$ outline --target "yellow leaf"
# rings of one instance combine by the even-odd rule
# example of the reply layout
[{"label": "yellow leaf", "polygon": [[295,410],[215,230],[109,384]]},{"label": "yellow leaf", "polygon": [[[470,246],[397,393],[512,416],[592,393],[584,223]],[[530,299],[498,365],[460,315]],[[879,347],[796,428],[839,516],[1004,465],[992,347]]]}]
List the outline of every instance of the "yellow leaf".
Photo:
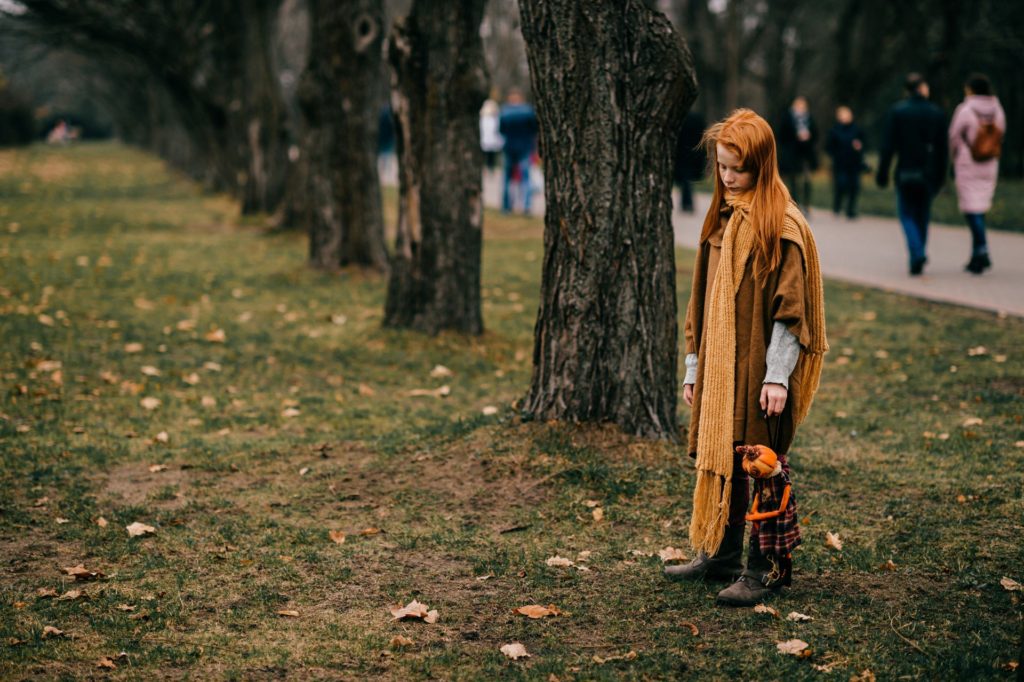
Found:
[{"label": "yellow leaf", "polygon": [[526,616],[532,619],[538,619],[550,616],[556,616],[562,613],[556,606],[550,604],[546,607],[538,605],[529,605],[516,608],[513,613]]},{"label": "yellow leaf", "polygon": [[601,522],[604,518],[604,510],[600,507],[595,507],[592,511],[592,516],[595,522]]},{"label": "yellow leaf", "polygon": [[753,607],[754,612],[764,614],[770,615],[774,617],[780,617],[779,612],[772,607],[762,603],[757,605]]},{"label": "yellow leaf", "polygon": [[108,522],[103,516],[97,518],[96,523],[98,527],[104,528],[108,526]]},{"label": "yellow leaf", "polygon": [[401,648],[411,646],[415,643],[411,639],[401,635],[397,635],[390,640],[390,644],[391,648]]},{"label": "yellow leaf", "polygon": [[843,543],[837,533],[826,532],[826,545],[838,551],[841,551],[843,547]]},{"label": "yellow leaf", "polygon": [[347,537],[345,533],[341,531],[337,530],[331,530],[328,534],[330,540],[335,543],[340,545],[345,543]]},{"label": "yellow leaf", "polygon": [[139,353],[143,351],[143,344],[138,342],[127,343],[124,347],[124,352],[130,354]]},{"label": "yellow leaf", "polygon": [[1015,580],[1005,576],[1000,579],[1000,584],[1005,590],[1010,591],[1024,591],[1024,585]]},{"label": "yellow leaf", "polygon": [[681,549],[674,548],[670,546],[659,551],[658,554],[662,561],[666,563],[674,561],[686,561],[687,557]]},{"label": "yellow leaf", "polygon": [[205,340],[212,343],[225,343],[227,339],[225,331],[219,328],[214,328],[204,336]]}]

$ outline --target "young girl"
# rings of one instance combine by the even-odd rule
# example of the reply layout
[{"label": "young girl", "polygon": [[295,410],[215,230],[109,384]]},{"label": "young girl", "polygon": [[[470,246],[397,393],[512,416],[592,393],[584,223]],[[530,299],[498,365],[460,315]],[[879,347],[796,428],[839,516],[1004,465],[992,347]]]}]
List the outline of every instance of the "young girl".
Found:
[{"label": "young girl", "polygon": [[808,224],[792,200],[778,173],[774,136],[767,122],[751,110],[740,109],[705,132],[703,143],[717,170],[712,202],[703,225],[685,326],[686,364],[683,399],[692,408],[688,451],[696,458],[697,478],[689,539],[699,555],[690,563],[666,568],[667,576],[674,579],[739,578],[717,596],[720,604],[754,605],[791,582],[788,555],[799,542],[795,512],[752,537],[746,571],[741,560],[748,496],[748,478],[735,451],[736,444],[770,444],[769,418],[783,469],[789,475],[785,457],[797,426],[807,413],[818,384],[826,343],[822,283],[815,244]]}]

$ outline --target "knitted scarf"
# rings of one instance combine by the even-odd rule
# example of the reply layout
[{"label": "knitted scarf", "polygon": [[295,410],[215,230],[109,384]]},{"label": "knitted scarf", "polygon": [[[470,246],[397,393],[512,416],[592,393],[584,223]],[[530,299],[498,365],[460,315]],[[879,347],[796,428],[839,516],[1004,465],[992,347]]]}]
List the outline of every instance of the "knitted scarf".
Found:
[{"label": "knitted scarf", "polygon": [[[750,194],[735,196],[727,194],[726,201],[733,209],[724,231],[720,260],[705,311],[706,322],[701,334],[704,347],[704,366],[696,460],[697,476],[690,530],[691,546],[712,556],[717,553],[727,524],[732,486],[733,454],[733,423],[735,403],[736,317],[735,300],[746,266],[754,245],[754,232],[749,218]],[[800,248],[805,270],[805,323],[809,333],[809,342],[804,346],[790,380],[794,402],[791,406],[795,428],[806,416],[818,386],[824,353],[828,350],[825,332],[823,287],[816,247],[808,224],[794,204],[787,207],[782,236]]]}]

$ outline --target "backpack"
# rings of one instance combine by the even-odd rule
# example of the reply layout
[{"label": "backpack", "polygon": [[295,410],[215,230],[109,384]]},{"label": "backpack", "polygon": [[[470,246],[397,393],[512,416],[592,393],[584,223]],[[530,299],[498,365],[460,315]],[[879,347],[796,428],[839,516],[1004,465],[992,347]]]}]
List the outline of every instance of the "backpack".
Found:
[{"label": "backpack", "polygon": [[996,127],[994,117],[984,120],[975,112],[980,124],[978,131],[973,140],[969,145],[971,155],[974,162],[983,162],[1000,157],[1003,132]]}]

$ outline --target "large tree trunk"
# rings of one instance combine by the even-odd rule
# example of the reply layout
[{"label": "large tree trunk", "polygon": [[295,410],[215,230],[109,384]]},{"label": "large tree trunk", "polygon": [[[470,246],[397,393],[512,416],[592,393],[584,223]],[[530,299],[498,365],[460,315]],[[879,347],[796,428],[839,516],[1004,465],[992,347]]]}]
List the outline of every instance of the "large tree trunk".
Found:
[{"label": "large tree trunk", "polygon": [[382,72],[383,9],[381,0],[310,0],[311,47],[309,64],[303,75],[299,91],[299,98],[306,123],[304,150],[308,160],[309,196],[312,203],[312,217],[310,225],[310,261],[314,266],[329,269],[351,264],[364,265],[385,269],[387,264],[377,163],[378,85]]},{"label": "large tree trunk", "polygon": [[695,75],[687,48],[664,16],[645,7],[639,0],[519,0],[540,127],[540,144],[545,166],[545,248],[540,310],[536,321],[533,375],[523,411],[536,419],[615,422],[632,434],[677,439],[677,323],[674,252],[670,191],[672,156],[679,124],[696,95]]},{"label": "large tree trunk", "polygon": [[433,0],[416,0],[408,17],[393,29],[389,56],[394,72],[393,104],[399,160],[400,196],[396,249],[392,259],[384,322],[386,326],[409,327],[433,334],[445,328],[476,335],[483,331],[480,304],[480,270],[482,213],[482,154],[479,141],[479,109],[487,94],[487,77],[479,29],[486,0],[465,0],[450,3]]}]

